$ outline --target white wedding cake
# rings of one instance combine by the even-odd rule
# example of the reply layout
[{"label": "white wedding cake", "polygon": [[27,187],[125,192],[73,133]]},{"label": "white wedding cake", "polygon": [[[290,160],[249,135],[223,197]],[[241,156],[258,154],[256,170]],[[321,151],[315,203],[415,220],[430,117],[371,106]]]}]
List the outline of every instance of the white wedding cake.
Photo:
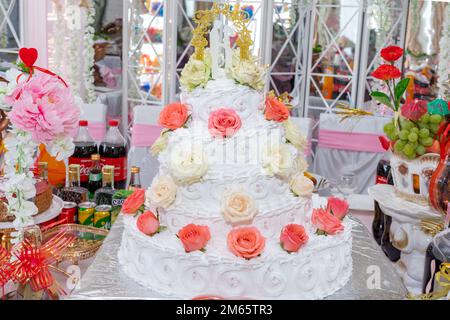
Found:
[{"label": "white wedding cake", "polygon": [[[304,174],[306,165],[303,154],[304,139],[290,121],[285,104],[275,97],[266,97],[263,91],[265,80],[265,68],[259,66],[255,57],[243,55],[243,49],[225,48],[224,62],[220,64],[218,45],[212,35],[210,49],[198,49],[183,70],[180,80],[182,87],[181,102],[167,106],[161,113],[160,122],[166,129],[153,147],[153,152],[159,154],[160,170],[146,194],[146,207],[149,211],[140,215],[124,215],[125,228],[118,258],[125,273],[138,283],[167,297],[190,299],[200,296],[216,296],[228,298],[279,299],[319,299],[334,293],[346,284],[352,274],[351,237],[351,221],[343,216],[339,219],[324,209],[313,214],[312,195],[313,184]],[[211,32],[216,32],[217,24]]]}]

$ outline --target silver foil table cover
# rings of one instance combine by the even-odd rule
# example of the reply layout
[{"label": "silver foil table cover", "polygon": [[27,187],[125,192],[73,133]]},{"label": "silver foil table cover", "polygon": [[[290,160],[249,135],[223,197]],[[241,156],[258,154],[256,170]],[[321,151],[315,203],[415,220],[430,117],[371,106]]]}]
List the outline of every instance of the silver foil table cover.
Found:
[{"label": "silver foil table cover", "polygon": [[[353,265],[353,275],[345,287],[327,298],[336,300],[347,299],[383,299],[388,300],[405,298],[407,292],[400,278],[396,273],[392,263],[387,259],[371,236],[367,229],[357,220],[352,218],[356,222],[353,231],[353,247],[352,251]],[[64,299],[80,300],[87,299],[143,299],[152,300],[166,298],[136,283],[122,272],[117,255],[121,243],[123,230],[123,220],[121,215],[116,222],[93,262],[86,271],[82,277],[79,289],[74,290],[72,294]]]}]

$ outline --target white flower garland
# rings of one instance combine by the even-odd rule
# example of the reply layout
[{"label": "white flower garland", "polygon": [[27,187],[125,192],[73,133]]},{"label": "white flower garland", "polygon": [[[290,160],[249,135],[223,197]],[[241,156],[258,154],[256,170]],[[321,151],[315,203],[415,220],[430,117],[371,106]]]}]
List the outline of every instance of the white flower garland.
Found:
[{"label": "white flower garland", "polygon": [[64,65],[64,52],[66,41],[66,23],[64,15],[66,14],[64,8],[66,7],[62,4],[62,0],[54,0],[55,11],[56,15],[56,21],[55,25],[53,38],[54,42],[53,61],[52,69],[58,74],[65,74]]},{"label": "white flower garland", "polygon": [[70,85],[72,89],[75,94],[80,96],[81,90],[80,71],[79,69],[82,64],[80,50],[80,29],[76,28],[76,26],[82,26],[80,24],[72,22],[80,20],[81,15],[77,11],[79,7],[79,0],[68,0],[65,4],[71,8],[71,10],[66,10],[66,19],[68,23],[72,23],[71,27],[67,28],[68,36],[67,34],[68,41],[66,58],[64,63],[67,67],[65,77]]},{"label": "white flower garland", "polygon": [[440,41],[440,46],[439,63],[437,73],[439,78],[438,79],[439,96],[445,99],[450,99],[448,95],[446,84],[448,81],[448,77],[450,74],[450,12],[450,4],[448,4],[445,11],[444,18],[442,34]]},{"label": "white flower garland", "polygon": [[95,16],[96,12],[92,1],[89,2],[89,7],[85,9],[86,11],[86,18],[84,31],[83,42],[84,72],[83,77],[85,85],[85,95],[87,103],[93,103],[96,99],[95,88],[94,81],[95,83],[94,74],[95,53],[94,46],[94,36],[95,30],[93,26],[95,20]]}]

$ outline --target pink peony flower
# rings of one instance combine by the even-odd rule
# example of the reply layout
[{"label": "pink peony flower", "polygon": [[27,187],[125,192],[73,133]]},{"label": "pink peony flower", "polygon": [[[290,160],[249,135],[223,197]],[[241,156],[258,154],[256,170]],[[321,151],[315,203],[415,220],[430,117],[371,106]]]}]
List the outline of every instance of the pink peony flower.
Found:
[{"label": "pink peony flower", "polygon": [[239,116],[234,110],[230,109],[225,109],[221,108],[211,113],[209,117],[208,128],[210,132],[213,136],[217,136],[225,138],[233,135],[240,129],[242,124]]},{"label": "pink peony flower", "polygon": [[289,252],[297,252],[300,248],[303,245],[307,242],[309,238],[303,226],[296,224],[292,224],[285,226],[282,230],[280,237],[280,241],[283,249]]},{"label": "pink peony flower", "polygon": [[311,220],[313,225],[318,228],[318,233],[323,233],[327,235],[334,235],[344,230],[344,228],[340,220],[325,209],[319,208],[321,209],[313,209],[313,212]]},{"label": "pink peony flower", "polygon": [[159,220],[156,217],[152,212],[148,211],[147,211],[138,217],[137,222],[137,226],[138,230],[145,234],[145,235],[152,236],[157,233],[160,226]]},{"label": "pink peony flower", "polygon": [[187,253],[198,250],[203,250],[211,237],[210,232],[208,226],[202,226],[190,224],[180,229],[177,235],[181,241]]},{"label": "pink peony flower", "polygon": [[329,197],[328,200],[327,207],[327,211],[331,213],[336,217],[341,220],[343,220],[348,213],[349,211],[349,206],[348,201],[333,197]]},{"label": "pink peony flower", "polygon": [[57,77],[52,76],[45,74],[35,76],[28,82],[23,82],[18,85],[10,96],[5,97],[5,102],[12,106],[12,110],[9,115],[12,123],[20,129],[32,134],[32,139],[39,143],[47,143],[53,141],[60,136],[65,136],[74,137],[77,131],[80,111],[74,100],[71,90],[65,86]]},{"label": "pink peony flower", "polygon": [[228,247],[232,253],[238,257],[241,257],[247,259],[251,259],[257,257],[261,254],[264,249],[265,245],[265,239],[258,230],[257,228],[253,227],[243,227],[231,230],[227,237],[227,241]]}]

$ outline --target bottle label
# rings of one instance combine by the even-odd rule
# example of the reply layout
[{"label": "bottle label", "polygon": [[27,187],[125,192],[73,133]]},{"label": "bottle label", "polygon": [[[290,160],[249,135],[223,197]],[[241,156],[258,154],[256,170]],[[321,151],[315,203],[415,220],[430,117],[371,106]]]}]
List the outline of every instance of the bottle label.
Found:
[{"label": "bottle label", "polygon": [[93,173],[89,174],[89,181],[95,182],[102,181],[102,175],[101,173],[91,174]]},{"label": "bottle label", "polygon": [[381,176],[378,175],[376,178],[376,184],[388,184],[388,178]]},{"label": "bottle label", "polygon": [[102,158],[101,160],[102,166],[107,165],[111,165],[115,167],[114,172],[114,181],[122,181],[126,180],[127,176],[127,157],[121,157],[119,158]]},{"label": "bottle label", "polygon": [[92,165],[92,160],[88,158],[80,158],[70,157],[69,160],[69,165],[72,164],[76,164],[80,165],[80,182],[88,182],[89,178],[89,174],[90,168]]}]

